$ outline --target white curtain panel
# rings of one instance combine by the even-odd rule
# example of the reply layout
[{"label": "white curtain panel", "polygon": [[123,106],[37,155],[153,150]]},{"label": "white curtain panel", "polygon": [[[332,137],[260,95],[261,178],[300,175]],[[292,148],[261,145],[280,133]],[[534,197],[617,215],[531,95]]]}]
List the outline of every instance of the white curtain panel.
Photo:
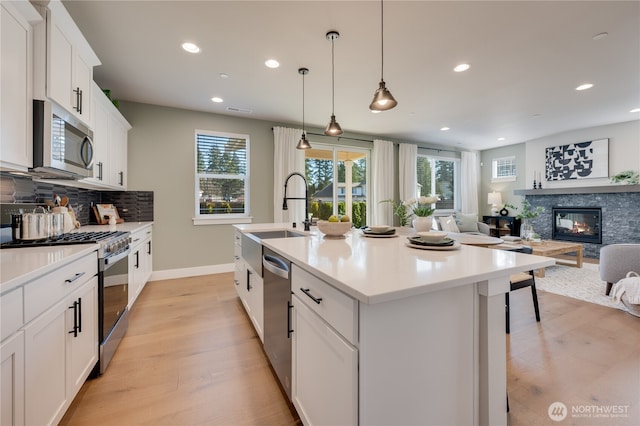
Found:
[{"label": "white curtain panel", "polygon": [[[303,222],[305,213],[305,204],[303,200],[288,200],[288,210],[283,210],[284,190],[285,179],[291,172],[298,172],[305,175],[305,157],[304,150],[295,149],[302,134],[302,130],[282,127],[273,127],[274,137],[274,223],[286,222]],[[288,181],[287,192],[287,197],[298,197],[303,198],[305,194],[305,188],[304,181],[298,176],[294,176]]]},{"label": "white curtain panel", "polygon": [[480,178],[478,152],[470,152],[462,151],[461,156],[461,213],[475,213],[479,215],[478,189]]},{"label": "white curtain panel", "polygon": [[388,141],[380,140],[374,140],[373,144],[372,159],[372,191],[371,216],[369,220],[369,224],[393,224],[393,213],[391,203],[380,203],[380,201],[393,199],[394,181],[394,168],[393,163],[394,159],[393,152],[393,143]]},{"label": "white curtain panel", "polygon": [[417,197],[417,145],[401,143],[399,146],[399,192],[400,200],[406,200]]}]

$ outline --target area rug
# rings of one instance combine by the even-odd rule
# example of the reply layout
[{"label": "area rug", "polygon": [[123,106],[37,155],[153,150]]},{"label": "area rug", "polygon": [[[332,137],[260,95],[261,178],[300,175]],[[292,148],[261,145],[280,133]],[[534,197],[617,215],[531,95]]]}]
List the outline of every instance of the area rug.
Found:
[{"label": "area rug", "polygon": [[545,268],[545,277],[536,277],[536,285],[537,289],[589,302],[623,310],[627,310],[621,302],[614,302],[612,298],[604,294],[606,285],[600,278],[597,264],[583,263],[583,268],[576,268],[568,266],[556,265]]}]

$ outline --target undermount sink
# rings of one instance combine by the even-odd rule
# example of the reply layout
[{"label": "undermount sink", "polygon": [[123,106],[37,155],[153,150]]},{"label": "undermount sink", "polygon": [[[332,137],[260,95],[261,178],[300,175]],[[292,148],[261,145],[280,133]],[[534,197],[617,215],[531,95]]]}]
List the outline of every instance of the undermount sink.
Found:
[{"label": "undermount sink", "polygon": [[304,237],[307,235],[289,230],[274,230],[272,231],[267,231],[251,232],[250,234],[261,240],[264,239],[282,238],[297,237]]}]

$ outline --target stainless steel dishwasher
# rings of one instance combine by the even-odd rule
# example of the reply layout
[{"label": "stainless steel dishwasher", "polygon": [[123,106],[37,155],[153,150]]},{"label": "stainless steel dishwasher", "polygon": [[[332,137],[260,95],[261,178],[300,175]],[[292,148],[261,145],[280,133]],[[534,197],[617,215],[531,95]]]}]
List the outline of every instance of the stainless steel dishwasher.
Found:
[{"label": "stainless steel dishwasher", "polygon": [[291,295],[290,280],[291,262],[273,251],[263,246],[263,259],[262,257],[264,288],[264,349],[281,384],[289,399],[291,399],[291,376],[292,372],[291,357],[292,350],[291,337]]}]

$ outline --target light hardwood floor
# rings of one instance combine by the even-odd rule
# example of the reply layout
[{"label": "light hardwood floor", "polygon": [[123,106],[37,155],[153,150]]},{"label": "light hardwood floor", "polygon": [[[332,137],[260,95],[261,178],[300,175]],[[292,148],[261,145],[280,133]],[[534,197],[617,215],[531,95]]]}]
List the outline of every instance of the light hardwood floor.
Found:
[{"label": "light hardwood floor", "polygon": [[[129,330],[104,376],[87,382],[61,422],[66,425],[296,425],[300,422],[283,397],[256,336],[236,296],[231,273],[153,282],[145,287],[131,313]],[[508,362],[509,425],[565,424],[590,425],[640,425],[640,320],[621,311],[539,291],[542,323],[535,322],[530,290],[524,289],[511,293],[511,334],[507,336]],[[561,423],[552,422],[546,413],[549,406],[554,401],[562,402],[571,410],[573,406],[583,407],[628,406],[626,418],[572,418],[571,414]]]}]

